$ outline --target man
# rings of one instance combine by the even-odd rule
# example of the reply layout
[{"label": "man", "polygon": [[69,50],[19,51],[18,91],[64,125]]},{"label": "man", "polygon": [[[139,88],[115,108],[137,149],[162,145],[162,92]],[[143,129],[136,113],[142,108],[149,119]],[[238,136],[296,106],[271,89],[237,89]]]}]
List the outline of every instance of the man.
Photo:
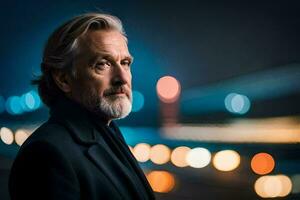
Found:
[{"label": "man", "polygon": [[50,37],[45,47],[41,68],[43,73],[38,80],[34,81],[38,86],[40,95],[43,101],[50,109],[50,119],[33,133],[22,146],[16,158],[11,171],[9,186],[11,199],[68,200],[80,199],[86,200],[143,199],[154,199],[153,192],[138,164],[131,153],[120,132],[113,120],[123,118],[130,113],[132,100],[131,89],[131,73],[130,69],[132,58],[128,50],[126,37],[119,19],[113,16],[105,14],[89,13],[75,17],[57,29]]}]

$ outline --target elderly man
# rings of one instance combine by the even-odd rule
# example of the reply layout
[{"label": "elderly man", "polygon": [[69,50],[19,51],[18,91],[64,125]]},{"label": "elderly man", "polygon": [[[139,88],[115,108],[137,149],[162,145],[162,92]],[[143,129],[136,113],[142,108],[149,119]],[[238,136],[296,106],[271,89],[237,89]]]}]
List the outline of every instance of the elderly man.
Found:
[{"label": "elderly man", "polygon": [[22,146],[16,158],[11,171],[9,186],[12,199],[50,200],[71,200],[80,199],[84,200],[145,199],[154,199],[153,192],[138,164],[131,153],[120,132],[113,120],[123,118],[130,113],[132,100],[131,89],[131,69],[132,57],[128,50],[126,37],[120,20],[113,16],[105,14],[89,13],[75,17],[60,27],[50,36],[45,47],[41,68],[43,73],[40,78],[34,81],[38,86],[40,95],[43,101],[50,109],[50,119],[35,131]]}]

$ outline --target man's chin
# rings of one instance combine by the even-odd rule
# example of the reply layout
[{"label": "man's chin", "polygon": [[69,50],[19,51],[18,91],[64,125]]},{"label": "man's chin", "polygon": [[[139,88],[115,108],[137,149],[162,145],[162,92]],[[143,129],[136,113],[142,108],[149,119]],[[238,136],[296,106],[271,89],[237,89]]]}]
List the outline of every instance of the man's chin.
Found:
[{"label": "man's chin", "polygon": [[120,97],[122,98],[118,98],[112,101],[111,100],[111,99],[106,101],[106,103],[101,105],[101,109],[109,118],[114,119],[120,119],[124,118],[130,114],[132,108],[132,104],[131,103],[128,99],[127,97]]},{"label": "man's chin", "polygon": [[121,104],[120,107],[122,107],[121,111],[118,113],[120,113],[119,116],[116,117],[116,119],[121,119],[127,117],[130,113],[132,108],[132,104],[127,100],[126,104],[124,101],[122,106]]}]

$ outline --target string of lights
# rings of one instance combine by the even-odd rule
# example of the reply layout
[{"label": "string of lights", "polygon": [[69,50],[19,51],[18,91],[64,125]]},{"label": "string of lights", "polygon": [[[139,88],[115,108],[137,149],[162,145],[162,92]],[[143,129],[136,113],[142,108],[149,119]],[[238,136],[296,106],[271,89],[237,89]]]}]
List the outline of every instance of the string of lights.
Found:
[{"label": "string of lights", "polygon": [[[198,169],[204,168],[211,164],[217,170],[221,172],[228,172],[233,171],[239,167],[241,162],[241,156],[237,151],[230,149],[212,152],[206,148],[200,147],[196,147],[192,148],[187,146],[179,146],[172,148],[164,144],[156,144],[152,145],[145,143],[137,143],[134,147],[130,146],[129,147],[136,159],[141,163],[150,162],[156,165],[163,165],[169,163],[173,164],[174,167],[183,168],[188,167]],[[296,174],[290,177],[283,174],[269,174],[275,169],[275,159],[270,153],[260,152],[252,156],[250,166],[253,173],[259,175],[254,184],[255,193],[263,198],[269,198],[284,197],[292,193],[300,193],[299,187],[300,181],[300,175]],[[175,179],[175,175],[165,170],[152,170],[146,173],[147,178],[154,191],[161,193],[167,193],[174,189],[175,186],[179,179]],[[11,129],[3,126],[0,130],[0,136],[3,143],[7,145],[11,145],[15,142],[17,145],[21,146],[31,133],[29,130],[21,129],[16,130],[14,134]]]}]

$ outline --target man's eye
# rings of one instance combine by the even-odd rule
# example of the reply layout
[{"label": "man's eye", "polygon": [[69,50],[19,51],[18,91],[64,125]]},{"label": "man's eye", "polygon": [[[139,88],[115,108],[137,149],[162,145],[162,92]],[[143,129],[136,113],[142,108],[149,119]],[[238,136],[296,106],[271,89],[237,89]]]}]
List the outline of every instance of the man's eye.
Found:
[{"label": "man's eye", "polygon": [[103,70],[107,69],[111,66],[109,62],[107,61],[100,61],[98,62],[93,66],[97,69],[102,70]]},{"label": "man's eye", "polygon": [[132,62],[128,60],[124,60],[124,62],[123,60],[121,64],[126,66],[130,67],[131,63]]}]

